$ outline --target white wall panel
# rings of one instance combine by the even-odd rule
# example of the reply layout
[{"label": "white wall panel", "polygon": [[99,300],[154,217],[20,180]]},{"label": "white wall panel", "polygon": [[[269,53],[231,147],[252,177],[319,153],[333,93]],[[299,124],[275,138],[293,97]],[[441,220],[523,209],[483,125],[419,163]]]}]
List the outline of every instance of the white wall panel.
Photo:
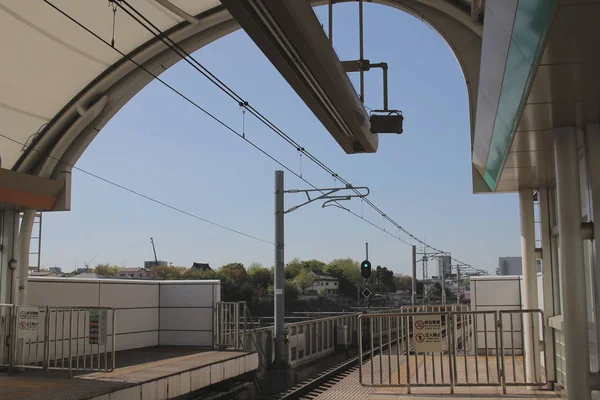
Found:
[{"label": "white wall panel", "polygon": [[[150,308],[146,309],[124,309],[116,311],[116,332],[117,334],[129,332],[137,332],[157,330],[158,328],[158,308]],[[112,331],[112,325],[109,321],[109,331]]]},{"label": "white wall panel", "polygon": [[213,319],[213,312],[211,308],[161,308],[160,315],[160,326],[161,330],[203,330],[212,331]]},{"label": "white wall panel", "polygon": [[182,306],[191,307],[212,307],[214,299],[214,284],[161,284],[160,293],[160,303],[162,307],[178,307]]},{"label": "white wall panel", "polygon": [[183,331],[176,331],[160,330],[160,345],[186,346],[213,347],[213,339],[212,332],[203,331],[199,332]]},{"label": "white wall panel", "polygon": [[141,307],[158,307],[158,299],[159,285],[155,284],[139,283],[112,283],[100,282],[100,305],[105,306],[118,308]]},{"label": "white wall panel", "polygon": [[74,305],[81,306],[97,306],[99,298],[99,287],[97,281],[93,281],[85,283],[81,282],[67,282],[56,280],[51,280],[39,281],[31,278],[28,285],[27,304],[38,305],[65,306],[70,306]]}]

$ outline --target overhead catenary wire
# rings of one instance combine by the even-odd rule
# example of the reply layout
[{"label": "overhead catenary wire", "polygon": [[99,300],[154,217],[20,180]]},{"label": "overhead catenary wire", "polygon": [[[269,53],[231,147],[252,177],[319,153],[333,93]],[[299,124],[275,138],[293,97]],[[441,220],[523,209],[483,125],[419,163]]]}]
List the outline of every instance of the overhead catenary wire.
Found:
[{"label": "overhead catenary wire", "polygon": [[[118,0],[117,4],[134,20],[166,45],[186,62],[208,79],[230,97],[240,104],[244,104],[246,109],[258,119],[270,128],[287,142],[296,148],[302,148],[299,144],[257,110],[252,107],[249,103],[217,77],[164,32],[154,24],[134,7],[129,4],[127,0]],[[425,242],[414,235],[395,221],[369,199],[365,197],[365,202],[384,218],[384,224],[386,220],[407,236],[416,242],[426,247],[439,252],[443,251]],[[337,174],[337,173],[308,151],[303,148],[301,153],[322,169],[344,184],[348,187],[352,187],[351,183]],[[456,261],[466,265],[470,264],[463,263],[453,257],[451,257]],[[141,20],[145,21],[149,26],[145,24]],[[356,190],[353,191],[358,194]]]},{"label": "overhead catenary wire", "polygon": [[273,242],[226,226],[197,215],[167,203],[115,182],[91,172],[77,166],[69,164],[58,158],[46,153],[42,152],[31,145],[27,145],[0,132],[0,136],[19,145],[23,145],[23,146],[41,154],[42,156],[59,162],[87,175],[135,195],[165,207],[180,213],[218,227],[237,234],[259,241],[270,244],[274,244]]},{"label": "overhead catenary wire", "polygon": [[[349,188],[357,192],[351,183],[338,174],[296,142],[283,131],[253,107],[246,101],[170,38],[140,13],[125,0],[119,0],[115,3],[133,19],[144,27],[176,53],[186,62],[192,66],[212,83],[234,100],[242,107],[262,122],[290,145],[301,149],[302,154],[322,169]],[[256,149],[316,190],[316,186],[311,183],[258,146],[246,138],[245,132],[241,134],[219,119],[178,90],[137,62],[131,57],[118,49],[81,23],[48,0],[44,0],[44,2],[96,38],[112,48],[145,72],[221,125],[244,140]],[[363,198],[364,202],[373,209],[405,235],[426,247],[439,252],[443,251],[421,240],[392,219],[369,199]],[[338,203],[339,208],[343,209],[387,234],[410,246],[409,242],[368,220]],[[139,19],[141,18],[152,26],[157,32],[153,31]],[[139,18],[133,15],[131,11],[124,8],[123,3],[139,16]],[[466,266],[470,265],[452,257],[457,262]]]}]

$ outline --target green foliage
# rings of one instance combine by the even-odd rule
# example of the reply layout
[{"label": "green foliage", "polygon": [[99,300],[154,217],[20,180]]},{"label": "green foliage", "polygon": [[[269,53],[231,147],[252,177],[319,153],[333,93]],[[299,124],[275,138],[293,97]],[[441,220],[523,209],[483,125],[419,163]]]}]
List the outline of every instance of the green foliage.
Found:
[{"label": "green foliage", "polygon": [[310,288],[313,284],[314,280],[314,278],[310,273],[308,270],[302,270],[294,279],[294,281],[300,290],[300,293],[304,293],[306,289]]},{"label": "green foliage", "polygon": [[243,264],[237,262],[231,263],[225,265],[220,268],[219,272],[225,277],[229,280],[235,285],[241,286],[243,282],[247,282],[248,275],[246,270]]},{"label": "green foliage", "polygon": [[326,264],[318,260],[313,259],[313,260],[302,261],[301,263],[301,267],[303,270],[310,271],[317,270],[322,271],[324,266]]},{"label": "green foliage", "polygon": [[377,266],[373,271],[372,275],[369,279],[369,282],[375,290],[375,291],[380,293],[387,292],[395,292],[396,288],[393,271],[389,270],[385,267]]},{"label": "green foliage", "polygon": [[298,289],[295,283],[291,281],[285,281],[284,292],[284,301],[288,304],[290,303],[289,302],[297,300],[300,294]]},{"label": "green foliage", "polygon": [[337,267],[333,270],[339,269],[343,271],[345,277],[351,282],[355,284],[358,284],[362,282],[362,278],[360,272],[359,262],[348,258],[344,259],[336,259],[331,262],[328,266],[324,267],[323,271],[333,276],[331,272],[326,272],[332,268]]},{"label": "green foliage", "polygon": [[117,271],[119,267],[114,265],[112,266],[108,264],[98,264],[93,270],[96,274],[104,276],[116,276]]},{"label": "green foliage", "polygon": [[293,258],[286,266],[285,264],[284,271],[285,279],[293,279],[301,272],[302,268],[301,261],[297,258]]},{"label": "green foliage", "polygon": [[158,266],[151,269],[157,275],[158,279],[163,280],[179,280],[184,279],[184,275],[188,270],[184,267],[166,266]]},{"label": "green foliage", "polygon": [[274,279],[273,272],[272,270],[264,267],[261,264],[255,263],[250,265],[248,269],[248,275],[249,281],[255,293],[254,293],[256,297],[260,298],[269,297],[269,287],[271,286]]}]

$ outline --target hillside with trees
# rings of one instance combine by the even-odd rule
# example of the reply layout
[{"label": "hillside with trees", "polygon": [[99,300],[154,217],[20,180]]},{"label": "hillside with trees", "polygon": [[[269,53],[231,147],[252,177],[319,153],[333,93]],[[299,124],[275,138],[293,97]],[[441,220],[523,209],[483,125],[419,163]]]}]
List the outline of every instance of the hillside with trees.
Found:
[{"label": "hillside with trees", "polygon": [[[177,266],[161,266],[153,268],[159,280],[184,280],[217,279],[221,281],[221,301],[246,301],[253,312],[257,315],[272,315],[272,307],[274,288],[274,268],[257,263],[251,264],[247,267],[237,261],[215,270],[199,271]],[[355,301],[357,294],[357,286],[364,283],[360,273],[359,262],[351,259],[336,259],[327,264],[318,260],[302,260],[295,258],[284,266],[286,310],[291,311],[342,311],[344,308],[325,298],[317,300],[305,301],[300,300],[300,295],[313,284],[314,278],[310,271],[320,271],[339,280],[339,295]],[[404,275],[394,275],[393,271],[383,266],[374,266],[370,277],[367,283],[372,290],[379,294],[394,292],[398,290],[411,291],[412,277]],[[96,267],[94,272],[106,276],[115,276],[118,267],[103,264]],[[417,292],[422,291],[422,285],[418,285]]]}]

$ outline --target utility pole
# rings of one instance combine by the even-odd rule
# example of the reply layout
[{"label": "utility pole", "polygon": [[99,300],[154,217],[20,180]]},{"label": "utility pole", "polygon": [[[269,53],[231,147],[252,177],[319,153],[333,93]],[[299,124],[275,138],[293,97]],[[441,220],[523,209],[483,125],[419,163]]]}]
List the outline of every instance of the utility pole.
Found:
[{"label": "utility pole", "polygon": [[457,304],[460,304],[460,298],[461,294],[460,289],[460,278],[461,280],[460,273],[460,264],[458,264],[457,267]]},{"label": "utility pole", "polygon": [[416,304],[416,295],[417,297],[416,288],[417,288],[416,281],[417,262],[416,259],[416,247],[414,244],[412,247],[412,305],[415,306]]},{"label": "utility pole", "polygon": [[158,266],[158,262],[155,248],[155,245],[152,237],[150,237],[153,249],[154,256],[155,260],[155,266]]},{"label": "utility pole", "polygon": [[274,303],[275,311],[274,319],[275,327],[275,363],[280,367],[287,366],[287,357],[285,349],[284,292],[284,214],[284,172],[280,170],[275,171],[275,273],[274,271],[275,295]]},{"label": "utility pole", "polygon": [[[280,170],[275,170],[275,257],[275,266],[274,277],[275,283],[274,306],[275,342],[275,358],[274,363],[276,368],[283,369],[288,366],[288,356],[286,350],[285,326],[284,315],[285,311],[284,302],[284,288],[285,284],[284,275],[284,215],[318,200],[325,200],[321,207],[333,206],[347,210],[338,202],[355,198],[365,198],[369,193],[369,189],[365,187],[356,187],[349,185],[345,187],[302,189],[284,190],[284,172]],[[285,211],[284,205],[284,194],[297,194],[302,193],[306,195],[307,200]],[[311,197],[311,193],[320,192],[316,197]],[[351,192],[344,195],[339,195],[340,192]]]}]

